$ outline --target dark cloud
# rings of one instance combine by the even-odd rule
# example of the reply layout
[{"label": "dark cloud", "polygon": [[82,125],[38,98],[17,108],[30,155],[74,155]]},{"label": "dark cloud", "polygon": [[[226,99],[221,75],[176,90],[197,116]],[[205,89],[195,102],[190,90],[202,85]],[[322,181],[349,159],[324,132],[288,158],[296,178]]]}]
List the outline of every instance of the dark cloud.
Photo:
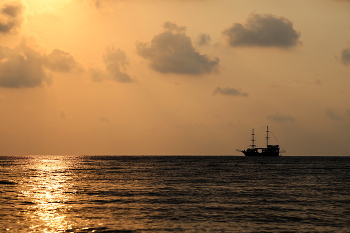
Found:
[{"label": "dark cloud", "polygon": [[62,119],[66,119],[66,115],[65,115],[64,111],[60,111],[60,118]]},{"label": "dark cloud", "polygon": [[341,60],[342,64],[346,65],[346,66],[350,65],[350,48],[346,48],[348,49],[343,49],[341,53]]},{"label": "dark cloud", "polygon": [[[72,67],[80,67],[79,65],[71,55],[61,50],[61,52],[57,54],[57,50],[53,50],[49,55],[47,55],[37,49],[37,45],[32,46],[33,40],[32,38],[23,38],[19,46],[13,49],[6,47],[0,47],[0,86],[8,88],[20,88],[22,87],[29,88],[41,86],[43,82],[50,83],[51,81],[51,76],[45,71],[47,70],[65,72],[70,72]],[[62,68],[63,67],[71,67],[69,68],[59,70],[58,68]],[[54,59],[50,58],[55,54]],[[70,59],[66,60],[67,55]]]},{"label": "dark cloud", "polygon": [[108,77],[115,81],[120,82],[132,82],[132,80],[130,76],[126,73],[126,66],[128,66],[128,63],[126,55],[124,51],[120,49],[116,49],[113,47],[109,47],[105,49],[107,50],[103,56],[103,60],[106,65],[106,69],[108,74]]},{"label": "dark cloud", "polygon": [[219,94],[231,96],[241,96],[245,97],[249,95],[248,94],[240,91],[240,90],[233,88],[227,87],[225,88],[217,87],[214,91],[213,93],[214,95]]},{"label": "dark cloud", "polygon": [[100,8],[103,1],[101,0],[94,0],[92,1],[94,5],[96,8]]},{"label": "dark cloud", "polygon": [[326,114],[331,120],[336,121],[340,121],[344,120],[344,118],[341,114],[337,113],[334,109],[328,108],[326,110]]},{"label": "dark cloud", "polygon": [[164,29],[167,30],[177,33],[185,33],[186,31],[186,27],[184,26],[179,26],[174,23],[172,23],[168,21],[164,23],[163,26]]},{"label": "dark cloud", "polygon": [[31,48],[27,44],[25,39],[17,48],[13,49],[6,47],[0,47],[0,87],[14,88],[25,87],[29,88],[32,87],[41,86],[44,81],[49,81],[50,77],[45,72],[43,63],[44,59],[42,55],[38,52]]},{"label": "dark cloud", "polygon": [[317,85],[322,86],[322,81],[319,79],[315,79],[313,83],[311,83]]},{"label": "dark cloud", "polygon": [[350,116],[350,109],[347,109],[345,114],[348,116]]},{"label": "dark cloud", "polygon": [[86,4],[99,10],[107,10],[111,9],[112,5],[124,0],[80,0],[82,1]]},{"label": "dark cloud", "polygon": [[100,69],[90,68],[89,72],[91,76],[93,81],[96,82],[103,82],[103,80],[107,79],[107,74],[106,76],[105,72]]},{"label": "dark cloud", "polygon": [[106,123],[110,123],[111,121],[106,117],[101,117],[100,119],[99,117],[99,121]]},{"label": "dark cloud", "polygon": [[268,115],[266,118],[271,121],[278,122],[295,122],[295,120],[292,116],[286,115],[282,115],[278,113],[273,115]]},{"label": "dark cloud", "polygon": [[97,82],[101,82],[105,80],[111,80],[123,83],[129,82],[133,82],[133,81],[128,73],[126,72],[128,64],[126,53],[122,50],[120,49],[116,49],[116,48],[112,46],[113,47],[107,47],[104,54],[103,55],[103,60],[106,66],[106,71],[100,69],[90,68],[90,70],[89,71],[93,81]]},{"label": "dark cloud", "polygon": [[7,34],[14,31],[18,28],[19,28],[24,19],[23,14],[24,7],[19,3],[17,2],[9,2],[2,5],[0,11],[0,33],[5,34]]},{"label": "dark cloud", "polygon": [[137,42],[136,49],[138,54],[145,59],[149,60],[151,68],[159,72],[164,73],[199,75],[207,73],[211,73],[218,70],[219,62],[219,58],[210,59],[207,55],[203,55],[196,51],[192,44],[191,39],[185,33],[185,27],[180,27],[175,24],[169,22],[165,22],[164,27],[165,31],[155,36],[150,43],[145,43]]},{"label": "dark cloud", "polygon": [[47,65],[52,71],[59,72],[73,72],[82,70],[81,66],[75,59],[71,54],[63,50],[55,48],[47,56]]},{"label": "dark cloud", "polygon": [[285,48],[292,47],[297,45],[300,34],[295,30],[294,30],[292,22],[287,19],[283,17],[278,17],[268,14],[256,14],[254,13],[249,16],[245,25],[239,24],[241,23],[236,23],[231,27],[223,32],[223,35],[226,37],[228,44],[234,47],[241,46],[248,46],[271,47],[281,47]]},{"label": "dark cloud", "polygon": [[211,38],[209,34],[205,34],[203,33],[199,35],[197,39],[197,44],[200,46],[208,45],[211,41]]},{"label": "dark cloud", "polygon": [[296,83],[303,85],[309,85],[322,86],[322,81],[319,79],[315,79],[311,81],[306,81],[298,79],[294,80]]}]

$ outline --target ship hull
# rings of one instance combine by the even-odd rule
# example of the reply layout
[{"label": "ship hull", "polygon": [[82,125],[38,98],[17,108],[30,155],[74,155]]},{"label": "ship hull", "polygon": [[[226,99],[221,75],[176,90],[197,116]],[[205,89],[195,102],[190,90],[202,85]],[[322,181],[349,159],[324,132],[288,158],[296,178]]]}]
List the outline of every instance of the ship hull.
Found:
[{"label": "ship hull", "polygon": [[277,157],[281,155],[278,153],[266,153],[252,152],[242,151],[242,152],[245,156],[249,156],[254,157],[252,156],[259,157]]}]

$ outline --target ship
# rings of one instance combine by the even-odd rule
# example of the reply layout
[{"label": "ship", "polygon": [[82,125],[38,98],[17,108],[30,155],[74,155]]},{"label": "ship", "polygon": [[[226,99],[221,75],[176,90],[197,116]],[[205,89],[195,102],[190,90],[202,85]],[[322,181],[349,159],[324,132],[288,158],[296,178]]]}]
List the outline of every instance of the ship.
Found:
[{"label": "ship", "polygon": [[251,138],[252,143],[248,149],[242,150],[237,149],[237,151],[241,152],[246,156],[268,157],[277,157],[282,155],[279,153],[283,153],[286,151],[282,149],[280,149],[279,145],[269,145],[269,129],[267,125],[266,130],[266,147],[261,147],[263,148],[256,147],[255,142],[255,136],[254,129],[252,129],[252,135],[251,133],[252,138],[252,140]]}]

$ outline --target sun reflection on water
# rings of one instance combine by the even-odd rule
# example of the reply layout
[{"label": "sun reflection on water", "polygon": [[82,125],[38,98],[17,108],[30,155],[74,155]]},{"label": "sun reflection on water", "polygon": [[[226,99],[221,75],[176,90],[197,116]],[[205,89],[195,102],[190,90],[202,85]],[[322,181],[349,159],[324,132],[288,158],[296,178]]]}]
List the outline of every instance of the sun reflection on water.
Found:
[{"label": "sun reflection on water", "polygon": [[27,187],[23,190],[23,194],[32,205],[28,205],[27,213],[31,223],[31,231],[51,232],[64,231],[72,229],[73,225],[65,214],[72,207],[67,204],[73,198],[72,193],[75,193],[70,188],[70,179],[69,172],[70,162],[61,158],[53,157],[49,158],[34,158],[28,168],[33,172],[26,182]]}]

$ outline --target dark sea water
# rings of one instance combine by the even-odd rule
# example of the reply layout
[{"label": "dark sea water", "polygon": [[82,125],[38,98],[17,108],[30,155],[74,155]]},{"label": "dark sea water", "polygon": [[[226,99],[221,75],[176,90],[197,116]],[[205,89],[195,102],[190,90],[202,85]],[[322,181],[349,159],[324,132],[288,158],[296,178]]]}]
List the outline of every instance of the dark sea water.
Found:
[{"label": "dark sea water", "polygon": [[0,232],[226,232],[350,232],[350,157],[291,157],[265,158],[217,156],[40,156],[1,156],[0,164]]}]

